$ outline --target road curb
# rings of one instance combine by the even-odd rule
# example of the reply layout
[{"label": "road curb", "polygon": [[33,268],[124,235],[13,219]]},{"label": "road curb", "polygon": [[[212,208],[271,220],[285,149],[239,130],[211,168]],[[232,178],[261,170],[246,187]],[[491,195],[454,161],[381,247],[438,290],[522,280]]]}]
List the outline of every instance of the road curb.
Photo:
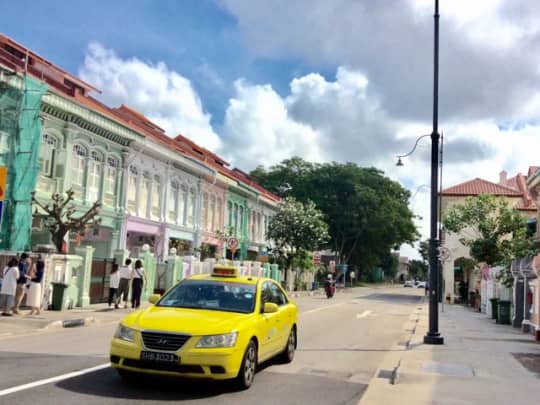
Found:
[{"label": "road curb", "polygon": [[368,384],[367,388],[359,402],[361,405],[374,404],[379,405],[384,395],[380,395],[387,392],[389,387],[399,384],[400,380],[400,367],[404,356],[411,348],[411,343],[418,331],[418,326],[422,312],[426,304],[425,297],[421,297],[415,309],[403,325],[405,332],[397,343],[391,346],[388,353],[383,360]]},{"label": "road curb", "polygon": [[88,325],[92,323],[96,323],[97,321],[95,317],[84,317],[86,318],[81,318],[61,320],[54,321],[50,323],[42,329],[68,328],[79,327]]}]

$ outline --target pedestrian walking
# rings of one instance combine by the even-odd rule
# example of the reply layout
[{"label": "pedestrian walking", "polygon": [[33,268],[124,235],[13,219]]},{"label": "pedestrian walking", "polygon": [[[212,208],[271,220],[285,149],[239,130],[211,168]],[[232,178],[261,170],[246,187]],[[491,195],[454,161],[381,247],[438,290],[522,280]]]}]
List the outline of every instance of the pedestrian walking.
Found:
[{"label": "pedestrian walking", "polygon": [[132,308],[139,308],[140,304],[140,299],[142,291],[143,286],[146,281],[146,274],[142,264],[141,260],[137,260],[132,274]]},{"label": "pedestrian walking", "polygon": [[115,263],[112,268],[109,279],[109,294],[108,305],[110,308],[114,300],[115,309],[118,309],[117,295],[118,287],[119,289],[120,277],[119,266]]},{"label": "pedestrian walking", "polygon": [[29,286],[26,301],[27,306],[31,307],[30,315],[35,314],[39,316],[41,308],[42,292],[41,284],[44,272],[45,262],[39,257],[31,271],[27,276],[29,282]]},{"label": "pedestrian walking", "polygon": [[17,281],[15,300],[15,304],[13,310],[13,314],[19,314],[19,309],[22,302],[26,294],[26,289],[27,279],[26,274],[30,269],[31,263],[31,259],[27,253],[22,253],[20,259],[18,263],[19,275]]},{"label": "pedestrian walking", "polygon": [[15,258],[12,258],[2,272],[3,279],[1,288],[0,289],[0,307],[2,311],[2,316],[12,316],[11,310],[15,305],[15,299],[17,288],[17,281],[19,277],[19,270],[18,265],[19,261]]},{"label": "pedestrian walking", "polygon": [[128,303],[129,291],[130,284],[132,276],[132,271],[130,266],[132,261],[126,258],[125,265],[119,268],[119,278],[120,276],[119,284],[116,301],[118,305],[121,303],[121,299],[123,298],[124,304],[124,308],[127,308]]}]

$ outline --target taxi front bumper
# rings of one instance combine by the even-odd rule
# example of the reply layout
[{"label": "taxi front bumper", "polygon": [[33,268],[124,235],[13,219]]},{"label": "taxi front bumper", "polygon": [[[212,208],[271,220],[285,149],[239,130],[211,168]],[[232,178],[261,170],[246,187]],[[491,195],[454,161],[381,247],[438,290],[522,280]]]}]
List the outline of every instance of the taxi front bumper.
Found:
[{"label": "taxi front bumper", "polygon": [[160,375],[178,376],[182,377],[221,380],[235,378],[238,374],[243,356],[244,350],[236,346],[231,348],[196,348],[192,338],[180,349],[175,353],[180,361],[172,363],[164,363],[141,361],[141,351],[145,350],[137,339],[133,342],[113,338],[111,345],[110,356],[111,366],[114,368],[137,372]]}]

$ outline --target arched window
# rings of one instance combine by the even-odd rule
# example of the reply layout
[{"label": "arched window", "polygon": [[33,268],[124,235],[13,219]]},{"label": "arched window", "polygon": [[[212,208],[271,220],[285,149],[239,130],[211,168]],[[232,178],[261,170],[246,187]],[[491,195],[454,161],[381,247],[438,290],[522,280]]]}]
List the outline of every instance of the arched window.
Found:
[{"label": "arched window", "polygon": [[239,221],[238,217],[239,211],[238,206],[237,204],[233,204],[233,225],[232,225],[234,229],[233,232],[234,236],[238,236],[238,231]]},{"label": "arched window", "polygon": [[230,200],[227,203],[227,227],[231,227],[234,226],[233,213],[233,206]]},{"label": "arched window", "polygon": [[193,227],[194,225],[195,214],[196,204],[196,194],[194,189],[190,189],[189,192],[187,207],[187,226],[189,227]]},{"label": "arched window", "polygon": [[170,185],[170,189],[168,201],[168,218],[169,222],[173,223],[177,223],[178,210],[177,212],[178,206],[179,190],[179,186],[177,182],[173,181]]},{"label": "arched window", "polygon": [[153,182],[151,201],[152,201],[151,214],[153,219],[159,219],[161,211],[160,207],[161,197],[161,184],[160,177],[156,175]]},{"label": "arched window", "polygon": [[149,212],[148,211],[149,200],[149,196],[151,189],[151,179],[149,173],[145,172],[143,175],[140,190],[139,209],[138,211],[140,216],[144,217],[148,217]]},{"label": "arched window", "polygon": [[201,225],[202,229],[208,231],[209,227],[208,218],[208,194],[203,192],[201,204],[202,208],[201,217]]},{"label": "arched window", "polygon": [[40,172],[43,176],[52,177],[53,175],[53,170],[55,162],[55,159],[58,147],[58,142],[57,138],[45,132],[42,137],[42,142],[40,155],[39,162],[40,168]]},{"label": "arched window", "polygon": [[264,239],[262,233],[261,222],[261,218],[262,216],[260,212],[258,214],[257,212],[257,217],[256,234],[256,238],[257,240],[262,242]]},{"label": "arched window", "polygon": [[239,226],[237,234],[239,236],[243,236],[245,218],[244,217],[244,208],[245,207],[241,206],[239,208]]},{"label": "arched window", "polygon": [[186,224],[186,208],[188,205],[188,191],[186,186],[182,184],[181,191],[179,202],[178,214],[179,222],[182,226]]},{"label": "arched window", "polygon": [[223,226],[222,219],[222,211],[223,207],[221,198],[218,198],[216,204],[216,212],[215,217],[214,230],[218,230],[222,231]]},{"label": "arched window", "polygon": [[83,194],[85,183],[86,170],[87,160],[87,150],[83,146],[79,144],[74,144],[72,155],[73,153],[72,181],[73,189],[75,193],[75,197],[79,199],[83,198]]},{"label": "arched window", "polygon": [[100,200],[100,185],[102,176],[103,160],[103,155],[96,151],[91,151],[88,170],[87,200],[93,203],[93,202]]},{"label": "arched window", "polygon": [[209,225],[209,231],[214,232],[217,230],[216,217],[216,200],[215,196],[211,196],[210,198],[209,217],[209,221],[208,219]]},{"label": "arched window", "polygon": [[138,174],[138,170],[135,166],[130,166],[128,176],[128,191],[127,189],[128,211],[132,214],[136,214],[137,210],[137,190]]},{"label": "arched window", "polygon": [[107,159],[104,178],[104,197],[103,199],[105,204],[111,206],[116,206],[116,190],[117,178],[119,167],[119,160],[113,157],[109,156]]}]

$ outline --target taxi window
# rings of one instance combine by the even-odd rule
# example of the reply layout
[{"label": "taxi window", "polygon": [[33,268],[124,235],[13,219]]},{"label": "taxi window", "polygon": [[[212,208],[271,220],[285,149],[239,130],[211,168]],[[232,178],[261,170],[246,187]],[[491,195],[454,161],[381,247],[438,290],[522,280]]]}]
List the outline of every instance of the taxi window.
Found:
[{"label": "taxi window", "polygon": [[164,307],[186,308],[225,311],[230,312],[251,313],[254,309],[256,286],[252,284],[237,283],[220,281],[198,280],[184,280],[166,294],[161,299],[156,305]]},{"label": "taxi window", "polygon": [[279,306],[284,305],[288,303],[288,301],[286,297],[283,293],[281,289],[274,283],[270,283],[270,287],[272,294],[274,304],[275,303]]},{"label": "taxi window", "polygon": [[263,284],[261,291],[261,295],[262,307],[267,302],[274,303],[279,306],[289,303],[286,297],[278,286],[274,283],[268,281]]}]

